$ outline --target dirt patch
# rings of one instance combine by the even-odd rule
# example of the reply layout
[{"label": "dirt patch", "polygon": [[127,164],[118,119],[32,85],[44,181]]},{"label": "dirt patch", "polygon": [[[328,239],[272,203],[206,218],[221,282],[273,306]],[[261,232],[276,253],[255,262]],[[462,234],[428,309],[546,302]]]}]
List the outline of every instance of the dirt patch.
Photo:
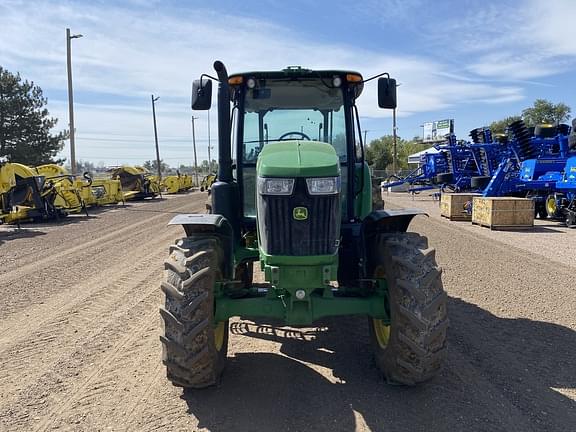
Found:
[{"label": "dirt patch", "polygon": [[[203,391],[185,392],[168,384],[160,358],[159,286],[168,245],[182,234],[181,228],[165,226],[175,212],[204,212],[205,194],[195,193],[155,202],[132,204],[130,208],[100,212],[91,219],[63,225],[29,226],[24,234],[8,234],[0,246],[0,430],[204,430],[219,431],[242,430],[427,431],[435,430],[508,431],[571,430],[576,422],[576,278],[571,254],[551,254],[556,237],[575,247],[573,233],[554,226],[542,226],[559,232],[522,233],[524,241],[516,242],[518,233],[502,233],[443,220],[433,212],[437,203],[414,201],[411,206],[429,209],[432,217],[417,216],[410,229],[428,236],[444,272],[444,285],[450,297],[449,355],[445,368],[434,381],[416,388],[386,386],[372,362],[365,318],[355,317],[325,320],[310,328],[284,328],[270,321],[232,321],[228,366],[220,386]],[[405,206],[412,201],[400,196],[386,205]]]}]

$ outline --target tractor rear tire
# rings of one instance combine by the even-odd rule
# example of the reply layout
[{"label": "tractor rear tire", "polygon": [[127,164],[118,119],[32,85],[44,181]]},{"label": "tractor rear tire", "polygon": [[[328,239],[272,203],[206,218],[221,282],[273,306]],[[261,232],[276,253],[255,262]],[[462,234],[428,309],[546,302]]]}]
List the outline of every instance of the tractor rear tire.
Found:
[{"label": "tractor rear tire", "polygon": [[429,380],[439,372],[446,354],[446,333],[448,325],[447,310],[447,296],[444,291],[441,279],[441,270],[435,261],[435,250],[428,247],[427,238],[414,233],[394,233],[392,234],[379,234],[374,243],[375,250],[369,251],[378,257],[373,270],[373,278],[383,278],[387,281],[390,325],[385,325],[383,320],[369,318],[371,339],[376,363],[390,384],[415,385]]},{"label": "tractor rear tire", "polygon": [[164,335],[160,336],[163,348],[162,360],[167,370],[167,378],[176,386],[187,388],[204,388],[218,383],[225,366],[229,331],[228,321],[215,323],[214,316],[214,286],[221,276],[220,270],[223,253],[217,239],[208,237],[198,239],[183,238],[170,248],[170,257],[165,261],[166,277],[161,288],[165,295],[165,307],[159,309],[164,325]]}]

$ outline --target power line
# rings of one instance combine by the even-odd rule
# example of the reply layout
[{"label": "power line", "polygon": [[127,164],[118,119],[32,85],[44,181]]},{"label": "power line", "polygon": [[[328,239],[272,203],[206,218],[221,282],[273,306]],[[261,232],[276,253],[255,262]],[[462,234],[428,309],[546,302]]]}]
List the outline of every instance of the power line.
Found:
[{"label": "power line", "polygon": [[[84,132],[80,134],[82,135],[86,135],[105,136],[115,136],[130,137],[145,138],[149,138],[149,135],[138,135],[119,133],[108,132],[104,133],[97,132]],[[172,135],[167,138],[189,138],[189,136],[183,135],[182,136],[178,135]]]},{"label": "power line", "polygon": [[[114,142],[141,143],[148,143],[153,140],[153,137],[149,139],[145,140],[120,139],[118,138],[103,138],[81,137],[76,137],[77,140],[90,141]],[[168,138],[162,137],[162,141],[189,143],[190,137],[180,138]],[[196,141],[208,142],[208,139],[198,139],[198,137]]]},{"label": "power line", "polygon": [[[77,159],[83,161],[100,160],[141,160],[143,161],[155,159],[149,155],[147,156],[138,157],[134,156],[113,156],[109,157],[97,156],[84,156]],[[172,160],[177,160],[179,161],[189,159],[181,156],[182,157],[163,157],[161,161]],[[207,157],[206,159],[201,159],[207,161]]]}]

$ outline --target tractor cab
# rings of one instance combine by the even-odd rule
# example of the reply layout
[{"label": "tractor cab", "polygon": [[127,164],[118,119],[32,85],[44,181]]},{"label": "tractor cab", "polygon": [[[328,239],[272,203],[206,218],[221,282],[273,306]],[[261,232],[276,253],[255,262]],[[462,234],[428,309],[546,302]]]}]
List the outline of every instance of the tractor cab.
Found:
[{"label": "tractor cab", "polygon": [[[355,163],[354,150],[358,142],[358,131],[346,126],[353,124],[352,111],[353,98],[362,92],[362,78],[359,74],[339,71],[312,71],[298,67],[291,67],[279,72],[254,72],[234,75],[230,77],[232,99],[237,117],[232,133],[236,140],[237,154],[236,176],[239,184],[243,185],[241,192],[244,217],[256,217],[257,163],[260,155],[266,149],[261,160],[261,168],[274,177],[276,168],[289,178],[300,177],[313,167],[315,163],[327,164],[325,172],[312,172],[313,176],[324,175],[333,179],[337,177],[339,191],[341,178],[345,189],[347,184],[347,165]],[[354,85],[352,96],[345,81],[347,75]],[[300,155],[311,155],[311,159],[291,160]],[[336,180],[325,180],[334,182],[333,187],[336,191]],[[352,144],[349,152],[348,142]]]}]

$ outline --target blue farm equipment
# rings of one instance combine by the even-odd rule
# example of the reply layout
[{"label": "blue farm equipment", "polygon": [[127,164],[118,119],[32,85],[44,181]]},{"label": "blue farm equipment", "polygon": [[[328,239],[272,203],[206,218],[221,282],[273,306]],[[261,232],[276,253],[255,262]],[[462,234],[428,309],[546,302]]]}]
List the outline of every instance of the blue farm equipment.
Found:
[{"label": "blue farm equipment", "polygon": [[447,142],[443,144],[435,146],[437,153],[425,153],[420,156],[420,166],[404,177],[392,176],[380,185],[384,188],[393,187],[405,184],[409,184],[409,192],[416,193],[424,190],[439,189],[448,189],[454,191],[462,191],[470,189],[470,181],[471,175],[478,174],[478,170],[475,160],[466,143],[458,143],[454,134],[450,134],[447,138]]},{"label": "blue farm equipment", "polygon": [[409,184],[409,192],[416,193],[425,190],[433,189],[437,187],[436,180],[438,173],[444,173],[448,171],[446,156],[443,152],[437,153],[425,153],[420,156],[420,163],[419,167],[415,169],[405,176],[401,177],[394,175],[389,176],[381,185],[384,188],[399,186],[403,184]]},{"label": "blue farm equipment", "polygon": [[471,177],[470,182],[471,189],[481,191],[486,187],[497,170],[500,164],[510,153],[508,142],[507,135],[503,134],[498,134],[493,136],[489,128],[478,128],[471,131],[470,135],[472,142],[469,147],[476,164],[478,171],[476,175]]},{"label": "blue farm equipment", "polygon": [[548,197],[546,204],[547,211],[554,217],[562,217],[568,227],[576,227],[576,156],[569,158],[566,164],[564,174],[562,179],[556,183],[556,193]]},{"label": "blue farm equipment", "polygon": [[547,198],[555,193],[557,182],[563,178],[563,174],[570,151],[568,133],[570,129],[567,125],[553,126],[548,125],[536,127],[534,137],[521,120],[508,125],[511,136],[508,145],[510,152],[502,161],[483,192],[484,197],[510,196],[525,197],[534,199],[536,214],[541,217],[548,217],[546,206]]},{"label": "blue farm equipment", "polygon": [[563,219],[568,227],[576,227],[576,133],[575,129],[576,123],[574,119],[572,131],[568,138],[568,156],[562,175],[561,179],[556,182],[556,192],[548,196],[546,202],[546,209],[548,214],[552,217]]},{"label": "blue farm equipment", "polygon": [[448,173],[439,174],[437,178],[438,183],[442,184],[442,189],[449,189],[457,192],[469,190],[471,186],[471,178],[479,174],[478,166],[467,142],[458,142],[454,134],[449,134],[447,143],[435,147],[446,155],[448,169]]}]

